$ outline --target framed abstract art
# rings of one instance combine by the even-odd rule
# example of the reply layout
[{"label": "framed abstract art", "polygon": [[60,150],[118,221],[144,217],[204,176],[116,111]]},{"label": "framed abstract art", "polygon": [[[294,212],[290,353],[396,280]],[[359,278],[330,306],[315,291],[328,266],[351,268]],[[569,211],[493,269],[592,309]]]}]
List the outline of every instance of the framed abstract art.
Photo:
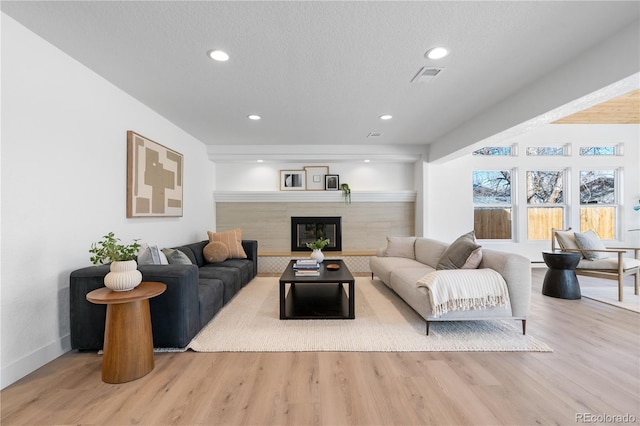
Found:
[{"label": "framed abstract art", "polygon": [[132,131],[127,131],[127,218],[154,217],[181,217],[183,213],[183,156],[179,153]]}]

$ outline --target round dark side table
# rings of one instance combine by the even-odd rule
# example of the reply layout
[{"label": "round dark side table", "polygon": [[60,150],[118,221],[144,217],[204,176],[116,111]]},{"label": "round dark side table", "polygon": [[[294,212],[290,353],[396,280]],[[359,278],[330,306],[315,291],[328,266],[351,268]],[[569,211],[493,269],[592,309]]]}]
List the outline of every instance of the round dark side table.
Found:
[{"label": "round dark side table", "polygon": [[543,259],[548,267],[543,283],[542,292],[543,295],[564,299],[581,299],[581,294],[580,287],[575,273],[575,269],[581,258],[581,254],[576,252],[549,251],[543,253]]}]

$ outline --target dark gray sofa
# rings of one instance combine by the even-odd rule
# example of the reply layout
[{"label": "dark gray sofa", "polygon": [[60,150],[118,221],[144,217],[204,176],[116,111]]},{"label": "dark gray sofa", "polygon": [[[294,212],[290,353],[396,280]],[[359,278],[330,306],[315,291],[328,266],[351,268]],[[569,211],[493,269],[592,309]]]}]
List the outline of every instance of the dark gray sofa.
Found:
[{"label": "dark gray sofa", "polygon": [[[158,348],[185,348],[191,340],[235,294],[257,275],[258,243],[254,240],[243,240],[242,245],[248,259],[228,259],[219,263],[206,263],[202,252],[208,241],[204,241],[176,247],[190,258],[192,265],[175,264],[163,265],[138,265],[144,281],[158,281],[167,284],[165,293],[150,299],[150,307],[154,346]],[[73,271],[70,276],[70,329],[72,349],[85,350],[100,350],[103,346],[106,312],[106,306],[94,304],[86,300],[86,294],[93,290],[104,286],[104,277],[109,271],[109,265],[87,267]]]}]

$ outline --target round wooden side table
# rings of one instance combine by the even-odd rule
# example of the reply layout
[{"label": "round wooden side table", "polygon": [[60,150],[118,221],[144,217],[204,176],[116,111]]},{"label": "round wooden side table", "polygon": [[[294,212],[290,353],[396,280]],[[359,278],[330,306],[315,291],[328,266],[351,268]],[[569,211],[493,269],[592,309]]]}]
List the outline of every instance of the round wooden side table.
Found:
[{"label": "round wooden side table", "polygon": [[565,299],[581,299],[581,293],[575,270],[582,256],[579,252],[550,251],[548,252],[543,252],[543,259],[548,267],[543,283],[542,294],[547,296]]},{"label": "round wooden side table", "polygon": [[163,293],[166,289],[166,284],[159,282],[143,282],[131,291],[116,292],[104,287],[89,292],[86,296],[87,301],[97,304],[107,304],[103,352],[102,379],[105,383],[123,383],[137,379],[151,372],[154,367],[153,340],[149,304],[149,299]]}]

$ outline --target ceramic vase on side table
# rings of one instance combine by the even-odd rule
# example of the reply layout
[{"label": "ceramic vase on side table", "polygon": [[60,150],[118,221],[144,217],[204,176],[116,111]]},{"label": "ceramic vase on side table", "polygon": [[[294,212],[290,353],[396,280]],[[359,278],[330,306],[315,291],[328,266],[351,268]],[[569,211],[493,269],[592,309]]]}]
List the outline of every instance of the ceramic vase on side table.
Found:
[{"label": "ceramic vase on side table", "polygon": [[324,258],[324,255],[320,249],[313,249],[312,254],[311,252],[310,258],[318,261],[318,263],[319,263],[323,262]]},{"label": "ceramic vase on side table", "polygon": [[110,272],[105,275],[104,282],[106,287],[114,291],[128,291],[133,289],[141,283],[142,279],[142,274],[137,268],[137,264],[136,260],[130,260],[126,261],[115,261],[110,264]]}]

